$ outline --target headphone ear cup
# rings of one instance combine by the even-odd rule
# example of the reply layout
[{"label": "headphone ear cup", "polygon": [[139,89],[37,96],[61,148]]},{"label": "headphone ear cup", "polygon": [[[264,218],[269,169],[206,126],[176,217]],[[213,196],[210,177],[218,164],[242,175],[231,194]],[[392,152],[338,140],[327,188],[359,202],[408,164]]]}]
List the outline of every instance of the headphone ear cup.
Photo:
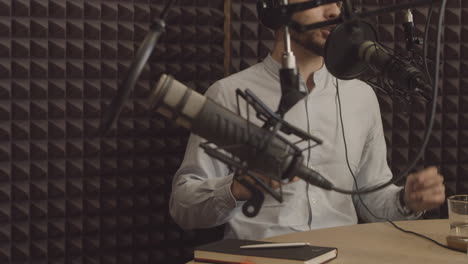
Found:
[{"label": "headphone ear cup", "polygon": [[258,17],[262,24],[267,27],[273,30],[276,30],[281,27],[281,20],[279,19],[281,16],[281,9],[280,11],[278,0],[258,0],[257,3],[257,11]]}]

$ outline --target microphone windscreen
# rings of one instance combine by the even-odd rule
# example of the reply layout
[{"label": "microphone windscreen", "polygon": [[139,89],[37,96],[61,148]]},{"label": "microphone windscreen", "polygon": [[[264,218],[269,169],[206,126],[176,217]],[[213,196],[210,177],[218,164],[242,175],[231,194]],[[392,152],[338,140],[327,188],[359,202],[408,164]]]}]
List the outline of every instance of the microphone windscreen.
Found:
[{"label": "microphone windscreen", "polygon": [[187,128],[191,128],[191,121],[197,117],[206,101],[206,97],[189,88],[169,75],[163,74],[155,87],[151,93],[148,104],[149,104],[151,110],[154,110],[160,113],[164,116],[171,119],[177,119],[175,120],[178,124]]},{"label": "microphone windscreen", "polygon": [[367,40],[372,41],[377,41],[377,34],[374,28],[369,23],[362,21],[355,21],[357,22],[344,23],[337,26],[327,38],[325,49],[325,63],[327,68],[332,75],[340,79],[347,80],[358,78],[362,74],[368,69],[367,63],[361,60],[358,56],[358,51],[361,44],[362,43]]}]

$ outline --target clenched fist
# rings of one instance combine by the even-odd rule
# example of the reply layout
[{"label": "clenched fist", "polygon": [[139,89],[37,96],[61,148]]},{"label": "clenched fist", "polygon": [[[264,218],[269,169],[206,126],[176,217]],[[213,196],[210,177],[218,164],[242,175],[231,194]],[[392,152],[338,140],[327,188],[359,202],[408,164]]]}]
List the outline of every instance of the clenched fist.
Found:
[{"label": "clenched fist", "polygon": [[409,175],[406,180],[404,198],[406,206],[414,212],[419,212],[435,208],[442,204],[445,200],[445,186],[443,183],[443,176],[439,174],[437,167],[430,167],[421,171]]}]

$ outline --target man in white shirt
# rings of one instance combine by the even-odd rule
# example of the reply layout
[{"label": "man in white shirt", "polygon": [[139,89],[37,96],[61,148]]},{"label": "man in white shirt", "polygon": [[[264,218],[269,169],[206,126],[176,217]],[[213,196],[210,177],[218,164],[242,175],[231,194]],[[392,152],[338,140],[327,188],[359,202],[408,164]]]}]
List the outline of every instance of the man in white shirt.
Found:
[{"label": "man in white shirt", "polygon": [[[310,93],[286,113],[285,120],[323,140],[323,144],[314,148],[305,157],[304,165],[312,167],[323,175],[336,186],[345,189],[357,189],[346,162],[348,154],[351,169],[356,177],[358,189],[381,184],[393,178],[386,161],[386,149],[379,107],[375,94],[369,86],[358,80],[340,81],[333,77],[324,66],[323,51],[330,29],[318,29],[302,33],[292,32],[292,50],[296,57],[301,78],[301,87]],[[367,211],[358,198],[321,189],[297,179],[282,185],[284,202],[280,203],[267,194],[259,214],[251,219],[240,212],[243,202],[251,197],[251,192],[233,178],[234,174],[225,164],[207,155],[198,145],[204,141],[199,136],[191,135],[184,160],[173,181],[173,190],[170,201],[170,212],[176,222],[182,227],[188,229],[213,227],[226,223],[225,237],[248,239],[258,239],[292,232],[357,223],[358,216],[366,221],[380,221]],[[392,185],[382,190],[361,196],[363,202],[375,215],[393,220],[414,219],[420,216],[422,211],[439,206],[445,200],[445,189],[442,176],[432,167],[408,176],[404,188]],[[235,90],[249,88],[272,109],[277,108],[281,94],[279,79],[280,62],[284,49],[282,28],[275,31],[276,40],[272,53],[264,61],[238,73],[217,82],[205,94],[232,111],[237,109]],[[297,13],[292,18],[302,24],[310,24],[339,17],[342,4],[338,2]],[[273,187],[278,188],[280,183],[273,181]],[[348,143],[346,154],[344,140]],[[255,119],[255,115],[251,113],[250,119]],[[338,99],[341,104],[341,112],[338,106]],[[342,114],[343,126],[339,120]],[[308,147],[306,142],[302,147]]]}]

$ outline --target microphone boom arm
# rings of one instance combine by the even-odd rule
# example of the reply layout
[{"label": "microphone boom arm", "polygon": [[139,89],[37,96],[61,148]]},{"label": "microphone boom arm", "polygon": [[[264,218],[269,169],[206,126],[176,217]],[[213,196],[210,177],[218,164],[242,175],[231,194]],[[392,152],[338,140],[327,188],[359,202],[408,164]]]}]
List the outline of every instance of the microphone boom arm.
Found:
[{"label": "microphone boom arm", "polygon": [[[432,4],[442,0],[416,0],[407,3],[398,4],[386,7],[371,11],[365,12],[355,13],[350,17],[345,19],[364,19],[376,16],[379,16],[388,13],[395,12],[420,6]],[[339,24],[344,22],[345,20],[342,15],[340,17],[330,20],[307,25],[300,24],[292,20],[289,21],[291,28],[298,32],[303,32],[324,27]],[[344,1],[345,5],[348,5],[348,1]],[[345,7],[350,10],[349,6]]]},{"label": "microphone boom arm", "polygon": [[99,133],[103,135],[107,134],[118,117],[125,101],[129,96],[131,91],[135,85],[156,45],[160,37],[165,30],[166,25],[164,21],[171,7],[176,0],[168,0],[168,1],[161,13],[159,19],[155,19],[151,24],[150,29],[138,50],[134,59],[131,64],[130,69],[123,82],[119,87],[109,107],[103,111],[99,128]]},{"label": "microphone boom arm", "polygon": [[150,27],[151,31],[147,35],[138,50],[135,58],[130,67],[130,71],[126,76],[122,84],[119,88],[116,95],[107,110],[103,112],[99,129],[102,134],[106,134],[111,128],[118,116],[126,99],[129,97],[131,90],[135,85],[139,78],[162,33],[165,31],[165,22],[160,19],[156,19]]}]

